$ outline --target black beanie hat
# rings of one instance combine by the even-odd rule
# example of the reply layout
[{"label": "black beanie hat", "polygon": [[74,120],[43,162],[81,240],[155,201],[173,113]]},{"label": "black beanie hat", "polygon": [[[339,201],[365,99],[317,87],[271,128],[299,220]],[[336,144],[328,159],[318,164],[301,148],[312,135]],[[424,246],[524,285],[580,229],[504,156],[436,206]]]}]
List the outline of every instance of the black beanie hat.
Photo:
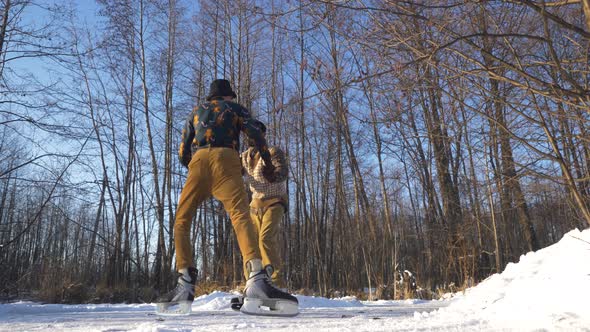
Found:
[{"label": "black beanie hat", "polygon": [[206,100],[209,101],[216,97],[231,96],[235,99],[237,97],[236,93],[232,90],[230,83],[224,79],[217,79],[211,82],[209,95],[207,96]]}]

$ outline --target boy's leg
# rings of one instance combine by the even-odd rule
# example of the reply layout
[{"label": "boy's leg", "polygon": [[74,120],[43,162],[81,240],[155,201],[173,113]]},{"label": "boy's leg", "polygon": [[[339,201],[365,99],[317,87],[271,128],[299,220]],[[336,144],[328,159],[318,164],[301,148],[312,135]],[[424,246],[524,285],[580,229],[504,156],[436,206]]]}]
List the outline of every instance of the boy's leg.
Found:
[{"label": "boy's leg", "polygon": [[260,224],[259,233],[259,244],[263,262],[263,266],[269,264],[273,266],[274,271],[271,277],[274,284],[283,285],[281,273],[282,263],[280,257],[279,232],[282,219],[284,212],[284,207],[280,204],[276,204],[269,207],[265,210]]},{"label": "boy's leg", "polygon": [[189,267],[194,267],[194,262],[190,238],[191,230],[191,224],[196,212],[197,207],[211,194],[211,177],[208,162],[207,150],[200,150],[195,153],[189,165],[189,170],[186,181],[181,193],[176,213],[176,218],[174,226],[174,238],[176,254],[176,266],[177,270],[183,269]]},{"label": "boy's leg", "polygon": [[260,252],[258,247],[255,226],[250,220],[248,199],[241,173],[241,165],[238,152],[232,149],[226,148],[211,149],[210,160],[212,175],[212,192],[213,196],[222,202],[231,219],[241,253],[244,262],[248,262],[252,259],[260,259]]},{"label": "boy's leg", "polygon": [[180,274],[177,285],[175,288],[160,296],[156,299],[157,305],[156,312],[159,314],[189,314],[191,311],[191,305],[194,299],[194,292],[197,276],[197,271],[195,267],[190,239],[191,224],[195,214],[197,206],[210,195],[209,169],[206,162],[207,158],[206,151],[199,151],[192,157],[186,182],[182,190],[177,210],[174,228],[174,238],[176,253],[176,265],[177,269]]},{"label": "boy's leg", "polygon": [[[250,216],[251,220],[255,227],[254,228],[256,234],[256,238],[260,239],[259,238],[259,231],[261,226],[262,220],[262,216],[257,214],[258,209],[254,210],[250,208]],[[249,277],[249,273],[247,267],[246,261],[244,261],[243,264],[243,271],[246,281]],[[265,262],[263,257],[262,262],[263,262],[263,266],[264,266],[269,263]],[[261,249],[260,247],[259,245],[259,249]]]}]

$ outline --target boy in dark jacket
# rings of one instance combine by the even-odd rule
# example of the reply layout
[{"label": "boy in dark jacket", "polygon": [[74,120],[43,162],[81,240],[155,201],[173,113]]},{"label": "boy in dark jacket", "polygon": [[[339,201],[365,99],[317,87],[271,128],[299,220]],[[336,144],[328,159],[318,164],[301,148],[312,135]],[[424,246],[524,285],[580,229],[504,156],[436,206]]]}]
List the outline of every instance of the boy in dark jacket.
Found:
[{"label": "boy in dark jacket", "polygon": [[[242,312],[253,314],[294,315],[298,314],[298,303],[295,297],[276,288],[271,282],[267,272],[263,267],[255,228],[250,219],[247,195],[241,173],[241,166],[238,152],[239,146],[239,135],[242,131],[253,140],[263,159],[268,162],[263,174],[273,174],[274,170],[265,140],[257,122],[253,121],[247,109],[232,101],[236,96],[227,80],[216,80],[212,82],[207,102],[194,109],[187,120],[183,130],[179,153],[180,162],[188,168],[188,175],[179,200],[174,228],[174,237],[176,253],[176,267],[180,275],[176,288],[157,299],[159,313],[173,313],[188,314],[191,310],[197,274],[192,253],[192,246],[190,240],[191,224],[196,212],[196,208],[205,200],[212,195],[223,203],[225,210],[229,213],[248,274],[248,278],[244,294],[245,299]],[[279,309],[269,312],[260,312],[262,304]],[[173,306],[178,306],[179,310],[169,310]]]}]

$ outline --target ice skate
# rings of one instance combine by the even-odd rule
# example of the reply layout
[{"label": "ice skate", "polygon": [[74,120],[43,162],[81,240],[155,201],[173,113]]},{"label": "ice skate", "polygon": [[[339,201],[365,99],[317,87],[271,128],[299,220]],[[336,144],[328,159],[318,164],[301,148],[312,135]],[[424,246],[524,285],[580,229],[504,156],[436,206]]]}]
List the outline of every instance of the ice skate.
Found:
[{"label": "ice skate", "polygon": [[191,312],[192,303],[194,299],[194,289],[197,277],[197,270],[192,267],[187,269],[181,269],[177,285],[174,289],[159,297],[156,301],[157,304],[156,313],[160,315],[189,315]]},{"label": "ice skate", "polygon": [[[248,262],[251,272],[244,292],[243,303],[240,308],[240,312],[253,315],[276,316],[283,316],[290,317],[295,316],[299,313],[298,306],[298,300],[293,296],[279,289],[273,285],[266,269],[261,269],[261,261],[255,259]],[[232,308],[241,304],[237,301],[234,306],[234,301],[232,298]]]},{"label": "ice skate", "polygon": [[236,311],[240,311],[241,308],[243,304],[244,298],[243,296],[238,296],[231,299],[231,308]]}]

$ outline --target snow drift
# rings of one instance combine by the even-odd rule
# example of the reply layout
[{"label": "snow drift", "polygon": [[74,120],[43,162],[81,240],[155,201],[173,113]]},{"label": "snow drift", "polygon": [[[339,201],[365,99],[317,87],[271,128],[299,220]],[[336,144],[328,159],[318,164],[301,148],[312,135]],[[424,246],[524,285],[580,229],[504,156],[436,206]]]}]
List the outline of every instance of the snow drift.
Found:
[{"label": "snow drift", "polygon": [[466,325],[488,326],[486,329],[533,330],[545,329],[552,330],[583,330],[590,331],[590,270],[590,230],[583,231],[573,230],[566,234],[558,243],[537,251],[522,255],[518,263],[509,263],[501,274],[494,274],[476,286],[455,297],[449,306],[431,314],[416,314],[415,317],[420,320],[431,320],[435,324],[439,320],[462,322]]}]

